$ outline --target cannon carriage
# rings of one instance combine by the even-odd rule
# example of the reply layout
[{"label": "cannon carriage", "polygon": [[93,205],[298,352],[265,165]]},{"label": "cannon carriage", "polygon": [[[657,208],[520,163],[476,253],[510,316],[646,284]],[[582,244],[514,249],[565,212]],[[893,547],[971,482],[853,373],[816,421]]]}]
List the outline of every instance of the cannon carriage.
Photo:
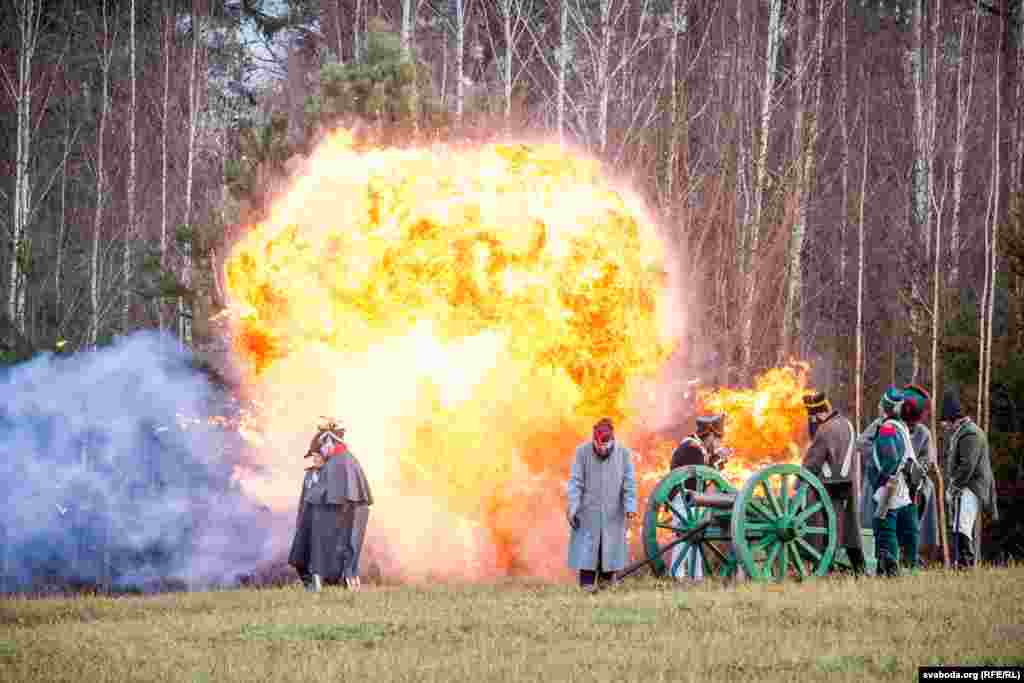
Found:
[{"label": "cannon carriage", "polygon": [[674,469],[661,479],[650,496],[643,523],[642,538],[645,555],[656,573],[694,579],[711,576],[728,577],[740,576],[758,580],[777,580],[823,576],[836,566],[849,566],[843,552],[837,549],[837,516],[833,501],[834,496],[849,495],[849,482],[837,481],[826,484],[808,470],[793,464],[774,464],[758,470],[738,490],[716,469],[698,464]]}]

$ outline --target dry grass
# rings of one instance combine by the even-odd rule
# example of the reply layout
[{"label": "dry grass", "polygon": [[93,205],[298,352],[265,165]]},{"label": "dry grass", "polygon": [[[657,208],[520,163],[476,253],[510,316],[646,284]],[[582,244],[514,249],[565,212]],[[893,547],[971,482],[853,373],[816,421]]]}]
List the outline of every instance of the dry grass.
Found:
[{"label": "dry grass", "polygon": [[583,595],[571,587],[512,583],[483,586],[380,587],[353,594],[332,588],[317,596],[295,587],[123,598],[8,600],[0,602],[0,681],[148,681],[171,682],[284,681],[403,680],[411,681],[494,680],[676,681],[915,680],[917,667],[926,664],[1024,664],[1024,566],[962,574],[934,571],[895,580],[824,579],[782,586],[746,585],[730,588],[712,585],[688,589],[654,580],[637,580],[597,595]]}]

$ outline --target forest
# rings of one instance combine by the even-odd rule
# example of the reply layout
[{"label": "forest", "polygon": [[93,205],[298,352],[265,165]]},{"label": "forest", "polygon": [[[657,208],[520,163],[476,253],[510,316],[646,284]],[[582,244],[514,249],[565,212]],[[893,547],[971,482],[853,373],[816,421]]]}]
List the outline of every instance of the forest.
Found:
[{"label": "forest", "polygon": [[714,385],[744,384],[766,369],[797,360],[809,362],[814,379],[861,428],[872,419],[885,386],[915,382],[931,387],[937,407],[945,390],[958,390],[965,408],[990,435],[996,477],[1011,492],[1024,476],[1024,0],[165,0],[15,0],[0,5],[0,295],[0,368],[47,354],[60,358],[109,345],[132,332],[157,329],[173,335],[201,361],[227,351],[225,257],[247,227],[261,219],[295,167],[332,128],[351,127],[366,147],[546,138],[563,142],[598,158],[645,198],[672,246],[673,268],[682,274],[686,337],[674,361]]}]

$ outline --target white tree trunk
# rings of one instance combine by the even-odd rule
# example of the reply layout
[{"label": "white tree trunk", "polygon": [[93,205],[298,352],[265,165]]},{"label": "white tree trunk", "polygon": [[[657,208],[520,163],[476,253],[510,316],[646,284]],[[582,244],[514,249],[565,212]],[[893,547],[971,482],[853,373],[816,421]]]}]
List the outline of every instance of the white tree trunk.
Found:
[{"label": "white tree trunk", "polygon": [[70,155],[72,107],[67,107],[65,117],[65,129],[63,147],[63,160],[61,172],[60,201],[60,217],[55,247],[54,281],[56,312],[58,321],[63,324],[63,301],[62,282],[64,251],[67,227],[67,162]]},{"label": "white tree trunk", "polygon": [[32,72],[35,51],[38,43],[42,13],[42,3],[35,0],[21,0],[17,12],[21,47],[18,57],[18,71],[17,82],[9,85],[15,94],[16,118],[16,134],[15,185],[11,229],[11,258],[9,268],[9,288],[6,305],[6,312],[11,322],[21,334],[25,334],[25,274],[22,268],[28,249],[28,225],[31,215],[33,188],[31,174],[32,142],[32,97],[33,93]]},{"label": "white tree trunk", "polygon": [[400,33],[400,46],[403,58],[407,60],[411,60],[413,47],[413,37],[415,29],[415,22],[419,0],[402,0],[401,30]]},{"label": "white tree trunk", "polygon": [[353,63],[357,64],[361,62],[362,58],[362,50],[360,41],[361,21],[364,10],[363,5],[363,0],[355,0],[353,24]]},{"label": "white tree trunk", "polygon": [[101,321],[100,298],[100,247],[105,201],[105,175],[104,158],[105,136],[109,106],[109,73],[113,56],[105,1],[102,8],[103,18],[103,46],[101,50],[101,109],[96,148],[96,206],[94,216],[90,261],[90,314],[87,343],[89,348],[96,348]]},{"label": "white tree trunk", "polygon": [[[841,37],[839,114],[842,142],[841,171],[842,211],[840,219],[840,234],[839,257],[840,261],[839,276],[839,285],[840,291],[845,290],[847,261],[847,239],[850,207],[849,202],[849,175],[850,137],[848,117],[848,53],[847,20],[848,8],[844,2],[840,5],[841,17]],[[837,305],[841,298],[837,296]]]},{"label": "white tree trunk", "polygon": [[[172,21],[166,12],[164,16],[163,39],[163,64],[164,68],[161,125],[161,220],[159,248],[159,259],[161,277],[167,265],[168,213],[167,191],[168,187],[168,158],[169,98],[171,30]],[[168,327],[162,294],[157,296],[157,306],[158,328],[162,331]]]},{"label": "white tree trunk", "polygon": [[611,80],[609,76],[612,31],[611,20],[611,0],[600,0],[600,35],[601,41],[597,66],[597,84],[599,97],[598,104],[598,150],[603,154],[607,146],[608,115]]},{"label": "white tree trunk", "polygon": [[989,256],[987,271],[988,283],[987,309],[984,313],[985,317],[985,333],[982,338],[986,346],[984,356],[983,409],[979,409],[979,419],[983,430],[990,431],[991,404],[990,406],[993,334],[994,303],[998,270],[998,235],[1001,174],[1000,152],[1001,140],[1001,119],[1002,109],[1001,96],[1002,90],[1000,82],[1001,74],[1002,44],[996,55],[995,79],[995,117],[993,151],[993,164],[991,180],[991,219],[988,228],[990,232],[989,241]]},{"label": "white tree trunk", "polygon": [[965,57],[965,44],[966,16],[962,17],[959,46],[960,53],[957,70],[956,115],[953,171],[953,204],[950,228],[950,286],[955,287],[959,286],[960,238],[960,226],[964,169],[966,126],[970,116],[975,71],[978,22],[980,11],[976,7],[974,13],[972,44],[970,54],[970,66],[965,85],[963,64]]},{"label": "white tree trunk", "polygon": [[[190,236],[183,245],[182,284],[188,289],[191,285],[192,256],[191,252],[192,218],[192,198],[199,96],[197,85],[198,58],[201,28],[201,23],[197,14],[193,12],[193,23],[192,30],[193,40],[190,64],[189,87],[189,122],[187,150],[185,196],[184,200],[184,218],[183,223]],[[180,343],[187,347],[191,345],[191,308],[183,296],[179,296],[177,301],[178,313],[178,332]]]},{"label": "white tree trunk", "polygon": [[794,84],[795,106],[793,129],[793,163],[795,167],[794,201],[796,208],[789,241],[786,265],[783,323],[781,327],[780,362],[784,361],[799,338],[799,294],[802,286],[801,267],[801,255],[806,224],[805,173],[807,169],[806,155],[813,154],[813,147],[809,145],[805,126],[807,59],[806,55],[807,13],[807,0],[796,0],[796,14],[797,44],[793,68],[797,78]]},{"label": "white tree trunk", "polygon": [[499,0],[502,14],[505,49],[505,57],[503,69],[504,109],[503,114],[504,118],[505,134],[509,135],[511,130],[513,80],[513,61],[515,37],[513,33],[512,11],[513,0]]},{"label": "white tree trunk", "polygon": [[560,144],[564,145],[565,138],[566,82],[570,48],[568,28],[569,15],[568,10],[568,0],[561,0],[560,11],[560,30],[557,95],[557,127]]},{"label": "white tree trunk", "polygon": [[122,332],[127,333],[131,327],[130,312],[133,271],[133,243],[136,231],[136,63],[136,41],[135,36],[136,26],[135,0],[130,0],[130,44],[129,48],[130,62],[130,74],[129,78],[130,90],[129,119],[129,172],[127,192],[128,196],[128,220],[125,237],[124,257],[122,266],[123,288],[122,321]]},{"label": "white tree trunk", "polygon": [[456,125],[461,127],[464,112],[465,98],[465,78],[464,67],[466,22],[469,0],[453,0],[455,12],[455,64],[456,90]]},{"label": "white tree trunk", "polygon": [[744,368],[749,371],[752,357],[753,312],[756,293],[756,275],[760,235],[762,227],[764,191],[767,179],[767,164],[771,121],[774,104],[774,92],[778,74],[778,57],[785,29],[782,8],[782,0],[770,0],[770,7],[765,72],[761,101],[760,125],[755,164],[755,181],[753,191],[753,214],[745,258],[748,267],[744,269],[746,291],[741,342]]},{"label": "white tree trunk", "polygon": [[[865,98],[864,128],[862,174],[859,203],[858,234],[858,252],[855,363],[855,421],[858,432],[864,428],[863,417],[862,389],[864,369],[863,316],[865,243],[864,211],[866,196],[869,150],[868,146],[870,122],[869,98]],[[865,84],[865,92],[870,92],[870,79]]]}]

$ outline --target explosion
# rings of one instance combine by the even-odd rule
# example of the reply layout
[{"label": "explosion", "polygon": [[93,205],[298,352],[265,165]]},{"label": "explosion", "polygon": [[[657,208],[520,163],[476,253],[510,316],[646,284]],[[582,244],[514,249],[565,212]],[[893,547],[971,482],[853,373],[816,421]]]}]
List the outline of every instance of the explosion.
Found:
[{"label": "explosion", "polygon": [[625,435],[638,427],[650,382],[675,344],[667,313],[663,246],[639,199],[614,187],[597,162],[555,145],[487,145],[474,148],[360,149],[346,130],[326,138],[288,190],[234,249],[225,266],[236,351],[247,367],[251,394],[261,407],[260,467],[247,472],[242,486],[274,508],[287,509],[296,503],[302,456],[318,415],[336,415],[348,429],[346,440],[370,477],[377,502],[371,512],[371,540],[386,545],[391,571],[403,578],[438,576],[477,578],[517,572],[553,577],[565,572],[564,486],[574,446],[587,437],[595,418],[611,416]]},{"label": "explosion", "polygon": [[766,465],[785,462],[800,464],[802,450],[808,443],[807,414],[802,397],[811,390],[807,385],[809,367],[805,364],[797,364],[787,367],[773,368],[758,376],[753,389],[734,389],[724,388],[700,393],[698,400],[704,412],[728,414],[724,443],[736,452],[724,469],[723,474],[737,486],[756,470]]}]

